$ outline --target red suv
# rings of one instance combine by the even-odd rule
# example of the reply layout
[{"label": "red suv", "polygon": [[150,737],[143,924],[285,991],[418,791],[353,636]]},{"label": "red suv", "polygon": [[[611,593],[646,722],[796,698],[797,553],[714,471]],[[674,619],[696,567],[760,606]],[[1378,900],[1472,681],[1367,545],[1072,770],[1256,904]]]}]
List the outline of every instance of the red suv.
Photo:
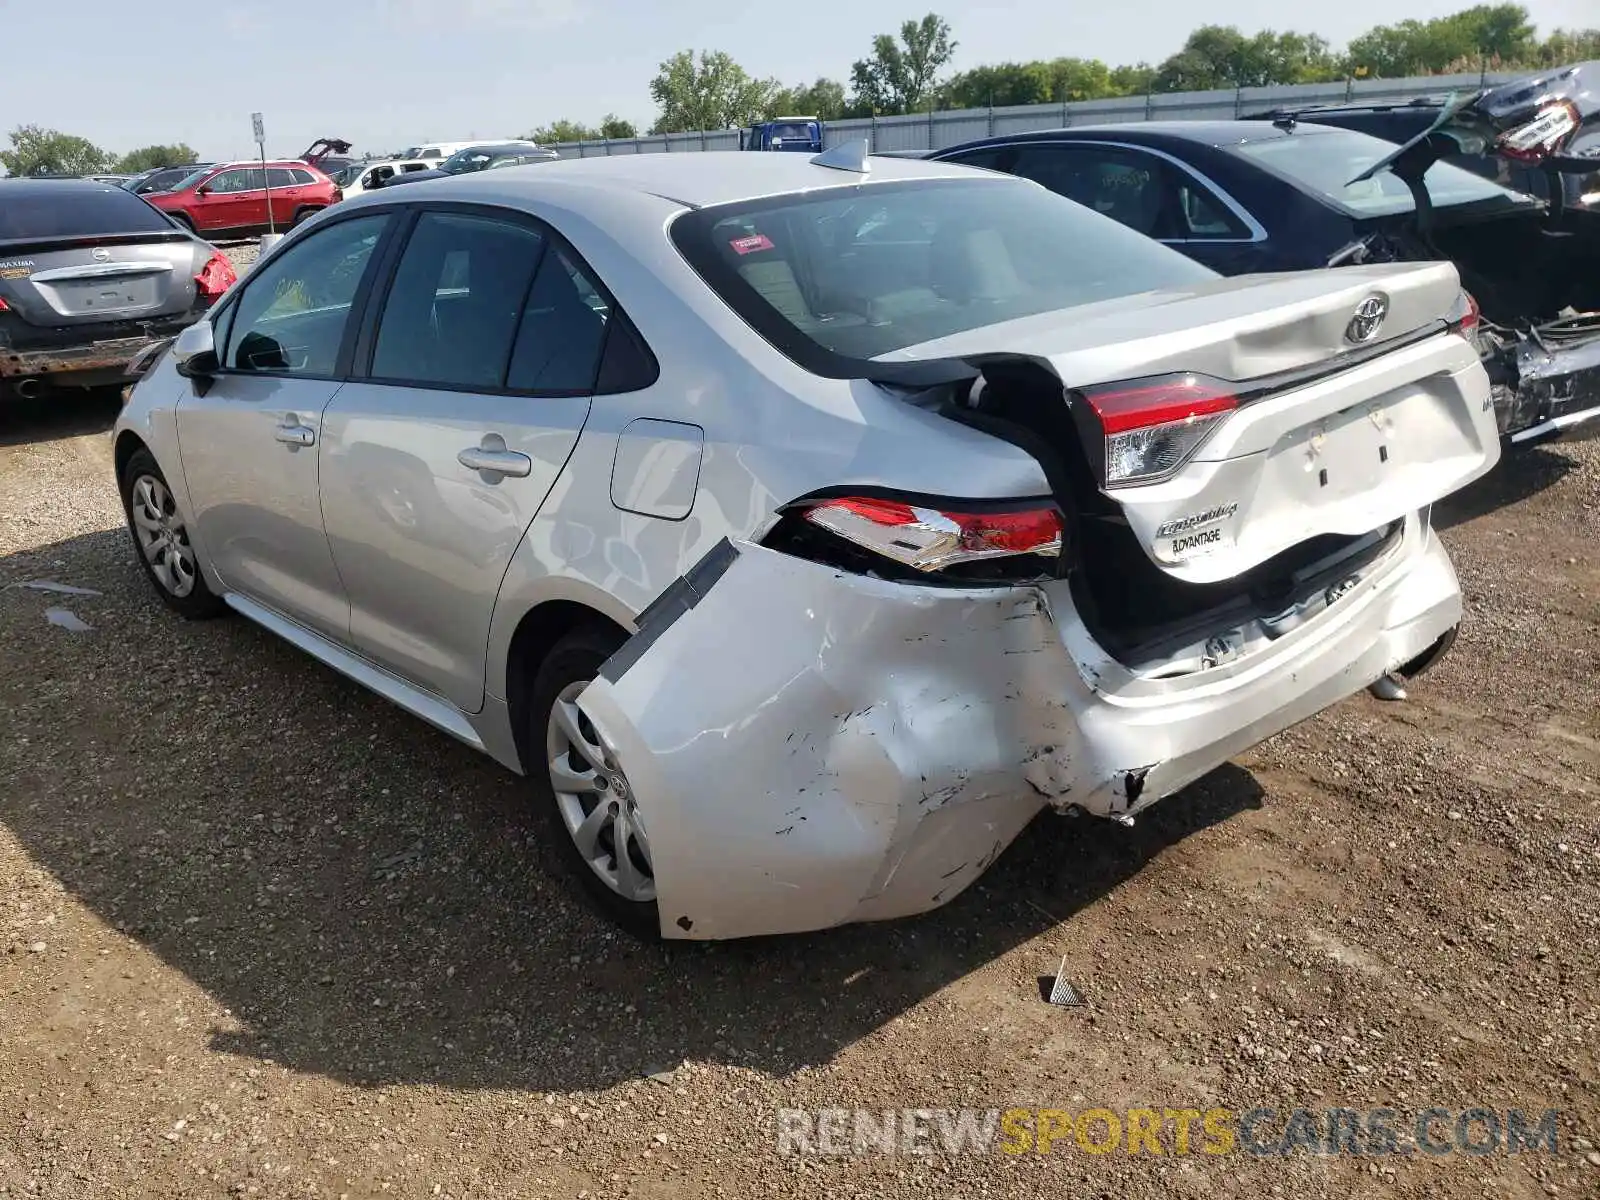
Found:
[{"label": "red suv", "polygon": [[343,197],[339,187],[318,169],[300,161],[220,164],[196,170],[165,192],[146,195],[147,200],[202,235],[245,235],[267,231],[269,196],[274,227],[281,232]]}]

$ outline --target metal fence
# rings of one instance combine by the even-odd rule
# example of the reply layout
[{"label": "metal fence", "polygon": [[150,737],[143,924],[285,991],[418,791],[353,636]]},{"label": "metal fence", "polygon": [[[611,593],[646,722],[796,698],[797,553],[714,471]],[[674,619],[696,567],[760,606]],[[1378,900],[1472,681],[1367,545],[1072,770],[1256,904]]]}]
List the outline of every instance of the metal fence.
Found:
[{"label": "metal fence", "polygon": [[[874,150],[937,150],[982,137],[1078,125],[1155,120],[1231,119],[1274,107],[1353,102],[1382,103],[1475,88],[1516,78],[1514,73],[1485,72],[1388,80],[1365,80],[1143,95],[1043,105],[941,111],[879,118],[836,120],[825,124],[825,144],[831,146],[865,137]],[[737,129],[558,144],[555,148],[566,158],[629,154],[693,152],[739,149]]]}]

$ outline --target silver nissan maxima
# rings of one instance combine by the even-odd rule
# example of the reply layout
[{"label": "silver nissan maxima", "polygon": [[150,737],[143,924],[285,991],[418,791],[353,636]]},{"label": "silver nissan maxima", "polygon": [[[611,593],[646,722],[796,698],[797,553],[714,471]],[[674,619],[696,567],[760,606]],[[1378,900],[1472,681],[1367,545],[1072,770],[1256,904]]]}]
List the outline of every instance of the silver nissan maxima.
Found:
[{"label": "silver nissan maxima", "polygon": [[1477,313],[1447,262],[1229,279],[1031,182],[961,167],[867,156],[860,145],[809,157],[727,153],[576,160],[420,183],[341,204],[296,230],[145,371],[114,430],[116,469],[139,559],[161,598],[185,617],[237,611],[528,779],[529,797],[576,878],[609,914],[632,930],[672,938],[722,938],[806,930],[927,911],[959,894],[1045,806],[1126,820],[1260,740],[1393,673],[1422,670],[1449,644],[1462,613],[1457,579],[1428,519],[1431,504],[1490,469],[1499,453],[1488,382],[1468,338]]}]

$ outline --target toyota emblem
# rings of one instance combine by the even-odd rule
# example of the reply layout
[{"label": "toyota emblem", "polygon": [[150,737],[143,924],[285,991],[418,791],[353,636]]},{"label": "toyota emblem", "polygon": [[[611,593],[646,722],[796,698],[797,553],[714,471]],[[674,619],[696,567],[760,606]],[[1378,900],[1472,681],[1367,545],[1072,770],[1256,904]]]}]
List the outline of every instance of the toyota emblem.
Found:
[{"label": "toyota emblem", "polygon": [[1346,328],[1345,336],[1348,341],[1359,344],[1371,341],[1378,334],[1388,312],[1388,300],[1381,295],[1373,294],[1360,302]]},{"label": "toyota emblem", "polygon": [[111,256],[109,249],[101,247],[96,247],[91,250],[91,257],[94,261],[101,262],[106,262],[110,260]]}]

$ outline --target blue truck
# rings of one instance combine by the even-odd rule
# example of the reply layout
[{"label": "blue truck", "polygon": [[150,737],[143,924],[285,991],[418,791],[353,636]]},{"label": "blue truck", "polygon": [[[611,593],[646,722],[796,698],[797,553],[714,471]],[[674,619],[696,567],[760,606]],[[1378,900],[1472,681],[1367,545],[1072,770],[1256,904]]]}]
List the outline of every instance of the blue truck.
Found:
[{"label": "blue truck", "polygon": [[740,130],[740,149],[746,151],[769,151],[819,153],[823,150],[823,124],[817,117],[782,117],[751,125]]}]

